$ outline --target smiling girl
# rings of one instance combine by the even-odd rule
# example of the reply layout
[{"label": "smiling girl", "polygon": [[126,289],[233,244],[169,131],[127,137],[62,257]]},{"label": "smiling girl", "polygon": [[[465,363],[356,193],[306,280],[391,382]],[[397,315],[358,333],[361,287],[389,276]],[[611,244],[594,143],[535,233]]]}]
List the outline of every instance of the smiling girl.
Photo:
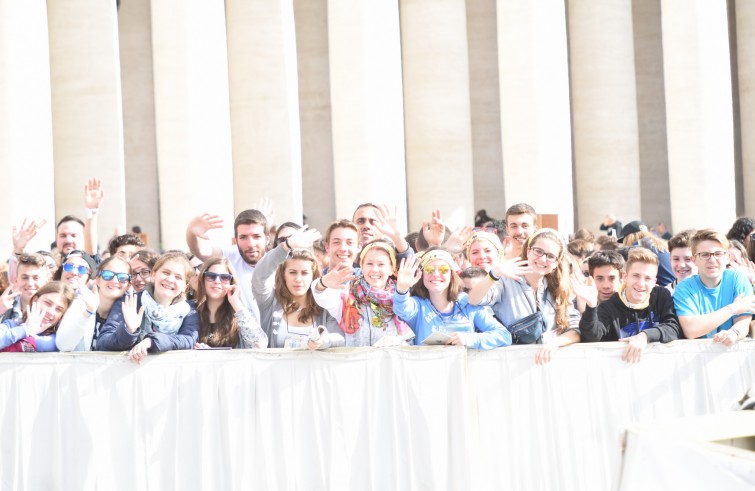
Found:
[{"label": "smiling girl", "polygon": [[[337,268],[320,278],[320,284],[324,289],[313,287],[315,300],[334,317],[345,334],[346,346],[382,346],[406,344],[414,335],[409,326],[395,315],[393,309],[394,295],[396,287],[395,274],[397,268],[395,247],[386,240],[378,239],[365,244],[359,256],[360,272],[343,289],[343,281],[354,272],[349,268]],[[319,347],[314,342],[312,348]]]},{"label": "smiling girl", "polygon": [[313,253],[308,250],[314,241],[320,238],[320,233],[304,226],[263,256],[256,267],[252,279],[252,290],[260,311],[261,325],[269,340],[269,348],[305,348],[310,337],[322,339],[322,348],[343,345],[343,338],[339,333],[338,324],[332,316],[315,303],[310,287],[313,281],[319,277],[319,269]]},{"label": "smiling girl", "polygon": [[7,320],[0,324],[0,351],[26,352],[31,351],[57,351],[55,340],[57,327],[74,299],[75,293],[71,287],[59,281],[53,281],[40,288],[32,297],[20,323],[12,320]]},{"label": "smiling girl", "polygon": [[416,335],[415,344],[420,344],[435,331],[449,335],[446,344],[460,345],[478,349],[490,349],[511,344],[511,336],[501,323],[497,321],[487,309],[469,304],[467,294],[461,291],[463,283],[454,271],[454,262],[452,256],[443,248],[431,247],[420,257],[411,257],[403,259],[398,273],[394,298],[394,308],[397,315],[408,323]]},{"label": "smiling girl", "polygon": [[199,275],[197,287],[197,310],[200,320],[199,337],[195,348],[200,349],[215,347],[222,347],[248,349],[255,348],[266,348],[268,344],[267,336],[261,328],[259,322],[249,310],[243,306],[234,270],[227,258],[221,256],[211,258],[205,261]]},{"label": "smiling girl", "polygon": [[531,316],[541,316],[541,336],[533,341],[543,343],[543,347],[538,351],[535,361],[540,364],[549,362],[553,351],[565,345],[580,341],[579,326],[580,315],[571,301],[572,292],[568,264],[564,257],[566,245],[555,230],[545,228],[539,230],[529,237],[519,259],[500,262],[490,270],[488,278],[477,284],[469,293],[469,301],[474,304],[490,306],[499,320],[510,329],[515,330],[514,326]]},{"label": "smiling girl", "polygon": [[126,293],[121,302],[115,302],[108,318],[102,327],[97,345],[97,351],[115,351],[130,350],[129,358],[138,363],[149,353],[180,349],[191,349],[196,343],[199,325],[196,308],[184,299],[188,281],[194,271],[185,254],[180,252],[168,252],[159,258],[151,274],[151,281],[140,295]]}]

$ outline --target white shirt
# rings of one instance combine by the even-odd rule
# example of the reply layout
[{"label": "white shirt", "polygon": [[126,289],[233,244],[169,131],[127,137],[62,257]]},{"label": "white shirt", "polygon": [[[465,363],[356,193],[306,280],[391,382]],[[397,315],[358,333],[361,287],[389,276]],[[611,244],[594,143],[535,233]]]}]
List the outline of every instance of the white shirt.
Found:
[{"label": "white shirt", "polygon": [[241,288],[242,304],[249,309],[259,324],[260,318],[260,314],[259,309],[252,292],[252,278],[255,267],[244,260],[236,246],[231,246],[222,248],[222,255],[227,258],[233,267],[236,274],[236,279]]}]

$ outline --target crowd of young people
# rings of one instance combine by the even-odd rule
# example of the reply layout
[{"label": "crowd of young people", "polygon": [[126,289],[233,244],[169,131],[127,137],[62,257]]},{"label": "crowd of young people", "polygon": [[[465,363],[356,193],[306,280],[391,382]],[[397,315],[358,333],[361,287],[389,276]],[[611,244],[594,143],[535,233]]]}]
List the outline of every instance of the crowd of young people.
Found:
[{"label": "crowd of young people", "polygon": [[55,252],[29,252],[25,247],[44,224],[44,220],[26,220],[13,230],[13,256],[8,260],[7,283],[0,297],[0,351],[125,351],[139,364],[148,354],[177,349],[282,348],[313,350],[340,347],[448,344],[486,350],[516,344],[539,344],[534,362],[547,364],[560,347],[579,342],[620,341],[627,344],[622,358],[629,363],[639,362],[648,343],[707,337],[728,347],[753,334],[755,263],[755,220],[738,219],[727,235],[711,229],[683,231],[665,241],[636,220],[598,239],[585,229],[576,232],[569,243],[555,230],[537,227],[537,213],[525,203],[510,206],[502,222],[486,221],[448,231],[439,209],[434,211],[418,232],[404,236],[389,208],[368,203],[358,206],[351,219],[335,220],[322,235],[304,225],[288,222],[276,228],[270,225],[271,204],[241,212],[234,220],[233,246],[222,248],[212,244],[206,233],[223,225],[221,217],[207,213],[191,219],[186,230],[187,251],[150,252],[141,238],[131,233],[113,238],[102,252],[97,247],[97,215],[104,196],[101,181],[92,178],[85,187],[86,221],[68,215],[57,223]]}]

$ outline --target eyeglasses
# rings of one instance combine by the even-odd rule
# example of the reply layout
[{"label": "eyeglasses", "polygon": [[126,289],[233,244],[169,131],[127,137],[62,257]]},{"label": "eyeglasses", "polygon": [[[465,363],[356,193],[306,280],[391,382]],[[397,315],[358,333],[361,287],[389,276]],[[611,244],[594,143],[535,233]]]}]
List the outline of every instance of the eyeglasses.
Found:
[{"label": "eyeglasses", "polygon": [[541,257],[545,256],[547,262],[553,263],[557,262],[558,258],[557,256],[551,253],[548,253],[544,250],[538,247],[531,247],[530,249],[537,257]]},{"label": "eyeglasses", "polygon": [[437,271],[442,275],[448,274],[450,271],[450,266],[443,264],[436,267],[430,265],[426,265],[423,269],[424,273],[431,275]]},{"label": "eyeglasses", "polygon": [[141,278],[146,280],[150,276],[151,270],[146,268],[139,271],[134,271],[133,275],[138,276]]},{"label": "eyeglasses", "polygon": [[119,283],[126,283],[131,280],[131,275],[127,273],[116,273],[112,271],[108,270],[103,270],[97,275],[105,281],[110,281],[114,278],[118,278],[117,279]]},{"label": "eyeglasses", "polygon": [[89,274],[89,268],[85,266],[76,266],[71,263],[64,263],[63,266],[63,271],[69,273],[75,272],[80,275]]},{"label": "eyeglasses", "polygon": [[712,257],[719,261],[729,254],[727,251],[717,251],[713,252],[702,252],[695,254],[704,261],[708,261]]},{"label": "eyeglasses", "polygon": [[214,282],[219,281],[223,284],[229,284],[233,278],[232,274],[225,273],[205,272],[204,275],[205,281]]}]

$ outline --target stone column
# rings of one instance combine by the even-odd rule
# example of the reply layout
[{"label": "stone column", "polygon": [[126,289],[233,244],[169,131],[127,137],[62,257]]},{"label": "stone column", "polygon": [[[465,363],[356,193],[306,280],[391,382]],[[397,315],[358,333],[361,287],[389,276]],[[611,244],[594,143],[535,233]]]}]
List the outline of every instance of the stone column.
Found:
[{"label": "stone column", "polygon": [[492,218],[504,218],[506,203],[503,187],[503,168],[502,153],[496,21],[496,0],[477,0],[466,3],[470,88],[470,105],[472,137],[474,186],[474,210],[485,209]]},{"label": "stone column", "polygon": [[735,218],[734,156],[731,85],[727,12],[726,3],[703,0],[662,0],[663,47],[667,117],[670,188],[672,208],[672,230],[712,227],[726,232]]},{"label": "stone column", "polygon": [[83,188],[86,181],[93,176],[102,178],[106,196],[99,218],[100,245],[105,245],[113,230],[125,227],[125,193],[123,127],[116,3],[93,0],[48,1],[48,10],[55,174],[55,197],[57,218],[70,214],[84,218]]},{"label": "stone column", "polygon": [[358,204],[368,201],[398,206],[400,218],[406,215],[404,127],[402,99],[401,44],[398,2],[376,2],[369,0],[329,0],[327,13],[333,146],[333,162],[335,186],[336,216],[350,219]]},{"label": "stone column", "polygon": [[[671,227],[671,208],[669,192],[669,178],[666,125],[666,113],[664,83],[661,9],[660,0],[632,0],[633,18],[636,88],[642,206],[642,218],[650,227],[661,222]],[[629,217],[621,217],[623,222],[634,219]]]},{"label": "stone column", "polygon": [[586,228],[597,231],[606,213],[612,213],[625,222],[641,218],[640,171],[632,21],[632,0],[569,0],[568,5],[568,17],[574,159],[576,191],[575,195],[578,221],[574,228]]},{"label": "stone column", "polygon": [[504,168],[504,184],[507,206],[521,202],[528,202],[541,214],[558,214],[559,228],[564,234],[574,229],[572,171],[572,157],[566,24],[564,1],[546,0],[535,2],[522,2],[518,0],[498,0],[497,5],[501,119]]},{"label": "stone column", "polygon": [[5,177],[0,199],[0,257],[7,258],[12,251],[12,226],[21,224],[24,218],[44,218],[49,222],[28,246],[28,250],[47,249],[54,238],[55,202],[51,100],[50,92],[49,52],[46,2],[42,0],[20,2],[12,0],[0,0],[0,91],[0,166]]},{"label": "stone column", "polygon": [[228,43],[228,74],[230,89],[235,208],[237,212],[252,207],[260,197],[270,197],[273,201],[276,213],[274,220],[278,223],[289,221],[302,223],[302,182],[296,49],[293,0],[227,0],[226,15]]},{"label": "stone column", "polygon": [[220,215],[225,221],[225,229],[212,235],[223,245],[227,245],[233,234],[234,207],[232,158],[225,15],[224,3],[218,2],[187,2],[179,0],[162,0],[151,3],[154,69],[155,112],[159,181],[160,211],[163,247],[186,249],[185,230],[190,217],[206,212]]},{"label": "stone column", "polygon": [[755,3],[750,1],[736,0],[737,62],[739,85],[740,125],[741,132],[745,215],[751,217],[755,217]]},{"label": "stone column", "polygon": [[474,215],[474,201],[469,80],[469,64],[465,2],[461,0],[408,0],[401,2],[401,19],[406,131],[407,177],[407,190],[409,201],[410,229],[417,230],[423,220],[429,220],[432,209],[441,208],[445,218],[451,225],[471,222]]},{"label": "stone column", "polygon": [[152,37],[150,7],[150,0],[128,0],[120,3],[118,15],[120,42],[121,76],[123,107],[123,121],[125,164],[126,212],[128,232],[133,225],[139,225],[149,237],[149,247],[156,250],[160,248],[160,225],[157,156],[155,129],[155,108],[153,77]]},{"label": "stone column", "polygon": [[302,159],[303,206],[309,224],[322,231],[336,218],[334,173],[333,168],[333,141],[331,116],[329,62],[328,57],[328,0],[295,0],[294,5],[296,24],[296,36],[298,64],[299,105]]}]

